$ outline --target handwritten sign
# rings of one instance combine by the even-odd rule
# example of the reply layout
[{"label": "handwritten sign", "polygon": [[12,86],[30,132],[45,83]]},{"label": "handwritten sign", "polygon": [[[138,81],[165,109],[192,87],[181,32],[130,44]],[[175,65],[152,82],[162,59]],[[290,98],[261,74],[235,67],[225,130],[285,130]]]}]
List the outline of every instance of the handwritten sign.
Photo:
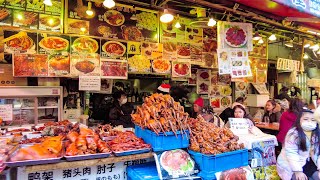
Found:
[{"label": "handwritten sign", "polygon": [[229,118],[230,126],[231,131],[236,134],[248,134],[249,124],[247,119],[243,118]]},{"label": "handwritten sign", "polygon": [[79,76],[79,90],[82,91],[100,91],[101,89],[101,77],[99,76]]},{"label": "handwritten sign", "polygon": [[13,119],[13,114],[12,105],[10,104],[1,104],[0,107],[0,118],[4,121],[12,121]]}]

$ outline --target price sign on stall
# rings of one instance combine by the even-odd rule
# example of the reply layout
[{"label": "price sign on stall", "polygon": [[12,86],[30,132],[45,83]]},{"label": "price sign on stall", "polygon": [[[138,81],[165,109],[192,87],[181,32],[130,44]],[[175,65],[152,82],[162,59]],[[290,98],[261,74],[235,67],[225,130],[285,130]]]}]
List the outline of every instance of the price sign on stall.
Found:
[{"label": "price sign on stall", "polygon": [[249,124],[248,125],[248,120],[244,118],[229,118],[230,126],[231,131],[236,134],[248,134]]},{"label": "price sign on stall", "polygon": [[101,89],[101,77],[99,76],[79,76],[79,90],[82,91],[100,91]]},{"label": "price sign on stall", "polygon": [[13,117],[13,113],[12,106],[11,104],[1,104],[0,107],[0,119],[2,119],[4,121],[12,121]]}]

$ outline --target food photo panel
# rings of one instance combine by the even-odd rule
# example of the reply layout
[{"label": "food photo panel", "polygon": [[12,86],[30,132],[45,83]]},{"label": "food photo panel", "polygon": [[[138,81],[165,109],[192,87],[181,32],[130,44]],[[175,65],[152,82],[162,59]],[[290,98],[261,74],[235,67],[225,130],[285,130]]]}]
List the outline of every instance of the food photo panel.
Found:
[{"label": "food photo panel", "polygon": [[180,78],[191,77],[191,66],[190,62],[174,61],[172,63],[172,77],[176,78]]},{"label": "food photo panel", "polygon": [[101,58],[119,59],[122,60],[127,59],[127,43],[125,42],[114,41],[110,41],[103,39],[101,39]]},{"label": "food photo panel", "polygon": [[113,79],[127,79],[128,77],[128,65],[127,61],[122,61],[110,59],[101,59],[101,76],[102,78]]},{"label": "food photo panel", "polygon": [[94,54],[80,55],[76,55],[72,54],[71,57],[71,75],[74,76],[100,76],[100,58],[98,55]]}]

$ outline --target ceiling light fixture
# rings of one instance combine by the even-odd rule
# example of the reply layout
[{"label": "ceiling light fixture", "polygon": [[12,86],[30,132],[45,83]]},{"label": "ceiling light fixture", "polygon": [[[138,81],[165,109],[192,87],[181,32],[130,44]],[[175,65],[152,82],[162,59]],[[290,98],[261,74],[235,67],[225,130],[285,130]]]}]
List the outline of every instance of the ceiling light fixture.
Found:
[{"label": "ceiling light fixture", "polygon": [[50,0],[44,0],[43,3],[48,6],[52,6],[52,1]]},{"label": "ceiling light fixture", "polygon": [[291,41],[287,41],[284,45],[291,48],[294,46],[293,41],[294,40],[289,40]]},{"label": "ceiling light fixture", "polygon": [[314,45],[309,48],[312,49],[314,51],[318,51],[320,48],[319,44],[318,43]]},{"label": "ceiling light fixture", "polygon": [[181,25],[179,21],[179,13],[177,16],[177,21],[175,25],[175,28],[179,28],[177,29],[181,28]]},{"label": "ceiling light fixture", "polygon": [[271,34],[273,35],[270,35],[268,39],[271,41],[275,41],[277,39],[275,35],[276,34]]},{"label": "ceiling light fixture", "polygon": [[304,46],[304,48],[307,48],[311,46],[311,44],[310,43],[306,43]]},{"label": "ceiling light fixture", "polygon": [[104,0],[103,5],[108,8],[110,9],[114,7],[115,5],[115,4],[114,0]]},{"label": "ceiling light fixture", "polygon": [[262,38],[258,41],[258,44],[263,44],[264,42]]},{"label": "ceiling light fixture", "polygon": [[304,59],[308,59],[310,57],[305,53],[303,57]]},{"label": "ceiling light fixture", "polygon": [[259,33],[257,32],[256,31],[253,37],[253,40],[257,40],[255,41],[262,39]]},{"label": "ceiling light fixture", "polygon": [[94,13],[92,9],[92,2],[89,1],[88,4],[88,10],[87,8],[86,13],[88,16],[92,16]]},{"label": "ceiling light fixture", "polygon": [[215,26],[217,22],[215,21],[217,20],[215,20],[211,17],[209,20],[207,25],[210,27],[211,27]]},{"label": "ceiling light fixture", "polygon": [[168,23],[172,21],[174,18],[172,14],[170,14],[167,8],[165,8],[163,13],[160,18],[160,21],[164,23]]}]

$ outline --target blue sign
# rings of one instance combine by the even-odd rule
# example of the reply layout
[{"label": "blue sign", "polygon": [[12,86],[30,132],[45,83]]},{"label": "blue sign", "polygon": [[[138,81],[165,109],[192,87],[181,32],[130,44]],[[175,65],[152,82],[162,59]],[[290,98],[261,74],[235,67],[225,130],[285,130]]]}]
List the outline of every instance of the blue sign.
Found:
[{"label": "blue sign", "polygon": [[314,16],[320,17],[320,0],[271,0],[273,1],[290,7],[298,10],[301,12],[307,13]]}]

